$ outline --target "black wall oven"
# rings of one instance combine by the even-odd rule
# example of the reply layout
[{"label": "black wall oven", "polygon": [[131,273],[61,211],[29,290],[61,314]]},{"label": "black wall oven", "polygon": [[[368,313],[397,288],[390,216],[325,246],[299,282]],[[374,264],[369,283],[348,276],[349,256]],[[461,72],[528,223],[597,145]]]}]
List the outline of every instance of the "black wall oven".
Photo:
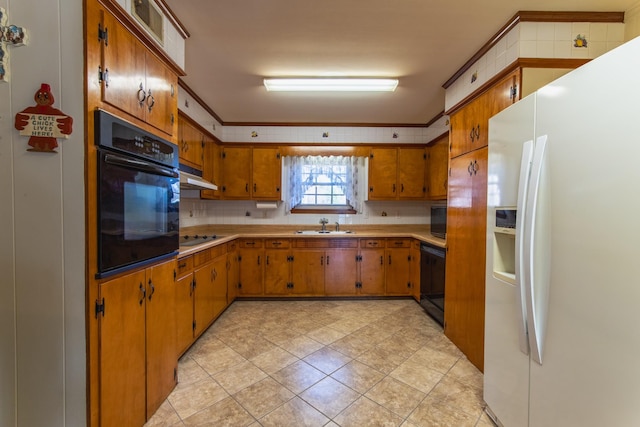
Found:
[{"label": "black wall oven", "polygon": [[98,151],[98,279],[174,256],[177,252],[179,244],[179,201],[180,197],[178,163],[178,154],[175,145],[142,130],[101,110],[96,110],[95,115],[95,134]]}]

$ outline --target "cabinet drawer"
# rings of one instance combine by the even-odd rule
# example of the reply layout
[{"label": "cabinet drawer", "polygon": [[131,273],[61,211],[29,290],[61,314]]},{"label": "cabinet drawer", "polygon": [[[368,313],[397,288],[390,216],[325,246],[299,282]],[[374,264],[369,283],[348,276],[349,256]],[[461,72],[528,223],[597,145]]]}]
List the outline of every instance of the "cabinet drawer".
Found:
[{"label": "cabinet drawer", "polygon": [[259,239],[241,239],[239,243],[239,247],[242,248],[262,248],[263,246],[263,240]]},{"label": "cabinet drawer", "polygon": [[332,248],[356,248],[358,247],[358,243],[357,239],[348,239],[336,238],[333,238],[329,239],[329,247]]},{"label": "cabinet drawer", "polygon": [[227,243],[227,252],[232,252],[236,250],[237,250],[238,246],[238,242],[234,240],[234,241]]},{"label": "cabinet drawer", "polygon": [[222,245],[218,245],[211,248],[210,249],[211,255],[211,259],[214,259],[218,257],[226,254],[227,250],[227,246],[223,244]]},{"label": "cabinet drawer", "polygon": [[197,267],[210,261],[212,258],[210,249],[205,249],[194,254],[193,257],[193,267]]},{"label": "cabinet drawer", "polygon": [[385,246],[385,240],[383,239],[360,239],[360,247],[363,248],[384,248]]},{"label": "cabinet drawer", "polygon": [[265,248],[280,249],[288,249],[290,246],[290,240],[288,239],[265,239]]},{"label": "cabinet drawer", "polygon": [[387,239],[387,248],[410,248],[411,246],[411,240],[413,239]]},{"label": "cabinet drawer", "polygon": [[193,269],[193,257],[191,256],[186,256],[188,257],[181,258],[177,260],[177,276],[180,277],[191,272]]},{"label": "cabinet drawer", "polygon": [[329,247],[328,240],[330,239],[322,238],[316,238],[312,239],[294,239],[293,248],[325,248]]}]

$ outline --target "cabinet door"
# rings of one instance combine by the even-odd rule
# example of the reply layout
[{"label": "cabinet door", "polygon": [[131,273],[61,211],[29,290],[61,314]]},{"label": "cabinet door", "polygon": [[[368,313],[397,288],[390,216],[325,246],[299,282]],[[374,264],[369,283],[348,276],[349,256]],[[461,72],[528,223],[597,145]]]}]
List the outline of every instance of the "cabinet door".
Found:
[{"label": "cabinet door", "polygon": [[388,248],[385,252],[386,265],[385,267],[386,295],[400,295],[407,296],[412,294],[410,270],[410,248]]},{"label": "cabinet door", "polygon": [[280,190],[281,184],[281,158],[279,148],[258,148],[254,147],[252,150],[252,174],[253,178],[252,185],[252,196],[254,199],[267,200],[281,200],[281,194]]},{"label": "cabinet door", "polygon": [[[204,179],[217,185],[220,185],[221,181],[221,147],[212,139],[206,135],[204,137],[204,147],[202,169]],[[221,196],[221,189],[216,190],[200,190],[201,198],[206,199],[219,199]]]},{"label": "cabinet door", "polygon": [[194,299],[193,274],[190,273],[182,277],[178,278],[175,285],[176,289],[176,337],[176,346],[178,357],[193,343],[194,337]]},{"label": "cabinet door", "polygon": [[445,333],[465,354],[470,361],[481,370],[483,369],[484,347],[484,290],[485,268],[486,194],[487,178],[486,174],[487,156],[487,147],[451,160],[451,172],[449,188],[447,219],[447,243],[448,249],[446,266],[445,319]]},{"label": "cabinet door", "polygon": [[290,254],[289,250],[277,249],[265,249],[265,268],[264,291],[265,295],[287,295],[290,291],[289,285],[290,283],[290,264],[289,260]]},{"label": "cabinet door", "polygon": [[452,158],[482,147],[487,145],[488,130],[486,120],[488,120],[485,94],[480,96],[451,116],[450,120],[451,126],[451,138],[450,157]]},{"label": "cabinet door", "polygon": [[229,304],[233,302],[236,298],[238,293],[239,275],[239,262],[238,257],[237,242],[232,242],[228,244],[228,251],[227,255],[228,265],[227,288],[227,295]]},{"label": "cabinet door", "polygon": [[176,352],[176,292],[174,277],[176,262],[172,260],[147,269],[146,282],[147,289],[146,314],[147,394],[147,414],[151,415],[157,410],[176,385],[176,373],[178,356]]},{"label": "cabinet door", "polygon": [[180,115],[178,122],[179,154],[181,163],[183,163],[196,169],[201,170],[203,165],[203,159],[204,155],[203,150],[203,136],[201,132],[191,124],[188,120],[181,116]]},{"label": "cabinet door", "polygon": [[424,199],[426,196],[426,186],[425,182],[426,174],[426,150],[423,148],[398,148],[398,176],[397,191],[399,199]]},{"label": "cabinet door", "polygon": [[420,242],[416,240],[411,242],[410,263],[410,269],[411,291],[412,295],[417,302],[420,302],[420,256],[421,256],[420,249]]},{"label": "cabinet door", "polygon": [[240,252],[239,273],[239,294],[243,296],[258,296],[263,294],[264,259],[264,249],[241,248]]},{"label": "cabinet door", "polygon": [[145,84],[146,96],[143,107],[144,113],[144,118],[146,122],[169,135],[173,135],[177,112],[177,76],[171,71],[152,53],[145,49],[146,52],[145,57],[146,75]]},{"label": "cabinet door", "polygon": [[222,158],[223,169],[222,188],[222,197],[225,199],[238,199],[249,200],[251,197],[250,181],[251,183],[251,168],[252,152],[250,147],[227,147],[223,149]]},{"label": "cabinet door", "polygon": [[429,200],[445,200],[447,197],[448,175],[449,139],[449,133],[442,137],[433,143],[427,148],[428,152],[427,182],[428,196]]},{"label": "cabinet door", "polygon": [[292,275],[293,288],[291,290],[292,294],[311,295],[325,295],[324,287],[325,281],[325,251],[320,249],[304,249],[293,252]]},{"label": "cabinet door", "polygon": [[384,295],[385,291],[385,265],[384,260],[385,252],[385,248],[373,248],[371,249],[362,249],[360,252],[361,259],[360,266],[360,279],[361,287],[359,293],[365,295]]},{"label": "cabinet door", "polygon": [[194,336],[197,337],[208,327],[214,316],[215,308],[214,265],[212,261],[194,270],[195,286],[195,294],[194,313],[195,323]]},{"label": "cabinet door", "polygon": [[221,314],[227,306],[227,258],[226,253],[215,258],[212,263],[212,288],[213,301],[211,319],[212,320]]},{"label": "cabinet door", "polygon": [[325,258],[325,283],[324,287],[326,295],[355,295],[357,290],[356,286],[357,276],[357,261],[358,249],[326,249]]},{"label": "cabinet door", "polygon": [[486,102],[487,113],[486,116],[487,120],[494,115],[498,113],[514,103],[519,99],[519,93],[520,69],[518,69],[507,76],[499,82],[494,85],[487,93]]},{"label": "cabinet door", "polygon": [[145,272],[141,271],[100,284],[100,300],[104,302],[105,310],[99,317],[100,379],[100,426],[141,426],[146,422],[145,337]]},{"label": "cabinet door", "polygon": [[145,56],[143,47],[133,34],[128,31],[115,17],[105,10],[103,17],[104,28],[109,37],[103,42],[103,55],[102,62],[104,75],[102,89],[102,100],[107,103],[127,113],[142,119],[145,116],[140,116],[141,106],[140,101],[144,102],[145,80]]},{"label": "cabinet door", "polygon": [[369,200],[388,200],[397,198],[397,148],[371,148],[369,163]]}]

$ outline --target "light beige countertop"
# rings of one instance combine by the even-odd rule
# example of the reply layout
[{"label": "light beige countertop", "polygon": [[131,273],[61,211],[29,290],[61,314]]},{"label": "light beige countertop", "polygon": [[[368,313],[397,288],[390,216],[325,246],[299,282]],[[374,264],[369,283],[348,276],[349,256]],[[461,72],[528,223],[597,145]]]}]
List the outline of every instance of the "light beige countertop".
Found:
[{"label": "light beige countertop", "polygon": [[[239,238],[340,238],[413,238],[440,247],[446,247],[446,240],[432,236],[429,225],[343,225],[339,228],[343,231],[351,230],[351,233],[305,234],[300,234],[296,231],[307,230],[319,230],[320,226],[270,225],[253,226],[249,225],[214,225],[209,225],[189,227],[180,229],[181,242],[184,235],[217,235],[217,238],[197,245],[180,247],[178,257],[184,257],[214,246],[226,243]],[[327,230],[331,231],[336,228],[328,225]]]}]

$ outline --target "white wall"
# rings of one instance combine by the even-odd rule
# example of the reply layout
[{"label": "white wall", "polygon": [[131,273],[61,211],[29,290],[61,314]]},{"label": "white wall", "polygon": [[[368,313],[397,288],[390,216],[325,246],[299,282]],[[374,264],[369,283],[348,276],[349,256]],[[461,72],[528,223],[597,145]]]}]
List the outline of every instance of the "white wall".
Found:
[{"label": "white wall", "polygon": [[[80,426],[86,423],[85,335],[84,226],[84,141],[82,0],[0,0],[0,5],[8,11],[9,23],[27,28],[29,36],[28,45],[9,49],[10,83],[0,83],[0,195],[0,269],[2,276],[0,283],[0,426]],[[13,126],[15,113],[35,104],[33,96],[42,83],[50,84],[56,101],[53,105],[74,118],[73,135],[61,142],[57,154],[28,152],[27,137],[22,137]]]}]

